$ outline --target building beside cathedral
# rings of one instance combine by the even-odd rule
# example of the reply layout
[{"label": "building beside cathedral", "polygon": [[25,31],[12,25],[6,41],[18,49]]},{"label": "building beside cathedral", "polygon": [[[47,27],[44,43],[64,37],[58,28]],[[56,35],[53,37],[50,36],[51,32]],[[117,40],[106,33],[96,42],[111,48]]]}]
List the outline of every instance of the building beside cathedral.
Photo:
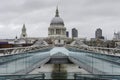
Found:
[{"label": "building beside cathedral", "polygon": [[120,32],[115,33],[114,31],[114,35],[113,40],[116,41],[120,41]]},{"label": "building beside cathedral", "polygon": [[52,41],[55,45],[64,45],[65,44],[66,36],[66,27],[64,26],[64,22],[62,18],[60,18],[59,13],[58,6],[56,9],[55,17],[51,20],[50,27],[48,29],[48,36]]},{"label": "building beside cathedral", "polygon": [[66,37],[69,38],[69,31],[66,31]]},{"label": "building beside cathedral", "polygon": [[25,24],[23,24],[23,26],[20,38],[26,38],[27,36]]},{"label": "building beside cathedral", "polygon": [[101,39],[102,40],[103,39],[104,41],[104,36],[102,36],[102,29],[98,28],[97,30],[96,28],[95,35],[95,39]]},{"label": "building beside cathedral", "polygon": [[72,32],[71,30],[72,34],[72,37],[73,39],[78,38],[78,30],[76,28],[72,28]]}]

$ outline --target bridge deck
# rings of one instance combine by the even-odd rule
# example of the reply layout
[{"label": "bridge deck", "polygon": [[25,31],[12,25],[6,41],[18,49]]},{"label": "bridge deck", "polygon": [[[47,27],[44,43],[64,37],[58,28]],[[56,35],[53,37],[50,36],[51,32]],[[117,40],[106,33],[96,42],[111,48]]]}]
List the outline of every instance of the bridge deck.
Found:
[{"label": "bridge deck", "polygon": [[[75,51],[70,51],[66,49],[63,47],[56,47],[58,48],[54,48],[54,50],[48,51],[39,52],[29,53],[25,53],[27,54],[22,56],[26,56],[26,55],[29,57],[23,57],[19,59],[16,59],[12,61],[8,62],[4,62],[4,64],[0,64],[0,74],[15,74],[21,72],[25,74],[42,64],[44,64],[49,60],[52,55],[51,54],[53,53],[50,53],[55,51],[57,54],[57,52],[61,52],[65,54],[71,61],[77,65],[81,66],[82,67],[92,73],[97,74],[104,74],[102,73],[107,74],[116,75],[120,75],[120,64],[117,64],[111,61],[103,60],[105,59],[95,57],[91,55],[92,53],[85,52]],[[104,55],[101,56],[104,57],[108,58],[108,56]],[[4,59],[0,59],[1,60],[6,61]],[[120,61],[119,58],[118,59],[117,57],[118,61]],[[116,58],[115,55],[114,58]],[[36,65],[35,67],[33,66]]]}]

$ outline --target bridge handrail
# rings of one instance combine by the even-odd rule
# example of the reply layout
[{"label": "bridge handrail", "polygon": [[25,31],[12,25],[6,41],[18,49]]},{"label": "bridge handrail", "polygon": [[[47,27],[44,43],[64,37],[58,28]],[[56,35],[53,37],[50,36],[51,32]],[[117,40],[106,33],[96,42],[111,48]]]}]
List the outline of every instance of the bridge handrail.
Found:
[{"label": "bridge handrail", "polygon": [[89,46],[89,48],[93,48],[102,49],[109,50],[107,49],[112,50],[120,50],[120,49],[116,48],[112,48],[102,47],[97,47]]},{"label": "bridge handrail", "polygon": [[[33,47],[45,47],[45,46],[27,46],[27,47],[0,48],[0,50],[12,50],[13,49],[33,48]],[[46,47],[47,47],[47,46]]]}]

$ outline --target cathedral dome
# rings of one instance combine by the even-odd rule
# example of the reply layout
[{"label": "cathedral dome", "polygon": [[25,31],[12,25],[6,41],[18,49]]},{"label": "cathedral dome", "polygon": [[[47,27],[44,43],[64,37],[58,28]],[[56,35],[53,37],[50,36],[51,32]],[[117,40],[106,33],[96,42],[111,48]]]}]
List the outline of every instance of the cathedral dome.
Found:
[{"label": "cathedral dome", "polygon": [[50,24],[51,25],[63,25],[64,27],[64,20],[63,22],[62,18],[59,17],[59,12],[57,7],[55,17],[53,18]]},{"label": "cathedral dome", "polygon": [[63,22],[62,18],[58,17],[54,17],[51,22],[50,25],[64,25],[64,20]]}]

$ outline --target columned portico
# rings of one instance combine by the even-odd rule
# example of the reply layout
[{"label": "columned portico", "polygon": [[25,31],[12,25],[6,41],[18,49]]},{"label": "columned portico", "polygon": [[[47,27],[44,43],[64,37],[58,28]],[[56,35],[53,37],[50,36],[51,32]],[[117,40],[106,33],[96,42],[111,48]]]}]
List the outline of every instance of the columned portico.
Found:
[{"label": "columned portico", "polygon": [[64,35],[62,36],[66,35],[66,32],[65,34],[66,30],[64,27],[63,29],[57,28],[52,28],[54,29],[50,28],[49,31],[49,37],[53,35],[62,35],[60,36]]}]

